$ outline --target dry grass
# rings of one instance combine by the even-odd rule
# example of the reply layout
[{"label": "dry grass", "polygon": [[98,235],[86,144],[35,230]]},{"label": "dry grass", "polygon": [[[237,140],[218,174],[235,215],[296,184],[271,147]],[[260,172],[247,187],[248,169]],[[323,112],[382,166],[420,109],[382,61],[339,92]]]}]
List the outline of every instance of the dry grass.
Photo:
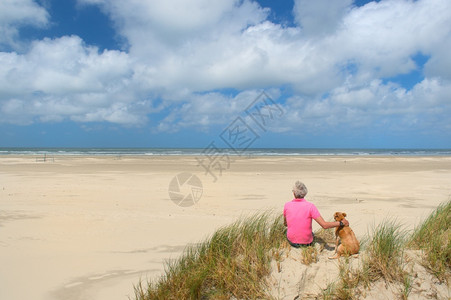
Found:
[{"label": "dry grass", "polygon": [[446,203],[441,205],[416,229],[411,238],[408,245],[413,248],[422,250],[424,253],[423,265],[442,282],[446,281],[449,282],[451,270],[451,200]]},{"label": "dry grass", "polygon": [[318,256],[319,254],[318,249],[312,246],[308,246],[310,247],[305,247],[301,248],[301,259],[300,259],[303,264],[308,265],[313,264],[311,263],[315,263],[319,260]]},{"label": "dry grass", "polygon": [[424,254],[423,265],[440,280],[448,284],[450,276],[451,243],[451,200],[440,206],[409,236],[394,220],[386,220],[373,229],[373,233],[364,239],[365,248],[361,268],[352,269],[348,259],[340,262],[338,279],[327,286],[317,298],[324,299],[359,299],[362,288],[370,288],[371,284],[378,280],[384,280],[389,284],[394,283],[401,287],[399,295],[401,299],[407,299],[412,290],[412,275],[405,270],[404,249],[410,248],[423,250]]},{"label": "dry grass", "polygon": [[156,282],[150,282],[147,288],[140,282],[135,288],[136,299],[229,299],[233,297],[243,299],[265,298],[265,276],[269,274],[271,260],[280,256],[279,252],[274,250],[279,248],[284,239],[283,231],[284,229],[282,217],[273,218],[267,213],[240,220],[229,226],[219,229],[207,240],[195,246],[187,249],[182,257],[166,266],[165,275]]},{"label": "dry grass", "polygon": [[403,282],[404,276],[403,265],[404,267],[403,256],[407,234],[407,233],[401,229],[401,226],[392,220],[386,220],[375,228],[368,245],[366,248],[366,255],[363,261],[363,271],[365,275],[365,279],[369,282],[375,281],[381,278],[389,282]]},{"label": "dry grass", "polygon": [[403,269],[403,252],[406,234],[395,221],[387,220],[375,228],[370,236],[365,242],[365,254],[359,267],[353,268],[351,263],[352,257],[341,258],[339,262],[339,275],[337,280],[326,287],[318,297],[324,299],[335,299],[339,300],[350,299],[359,299],[362,288],[369,288],[372,282],[383,279],[389,282],[404,282],[405,278],[405,273]]},{"label": "dry grass", "polygon": [[333,244],[335,241],[335,236],[334,229],[323,229],[321,228],[314,232],[314,240],[311,246],[301,248],[301,262],[306,265],[310,265],[310,264],[318,262],[320,253],[323,251],[327,244]]},{"label": "dry grass", "polygon": [[[208,239],[198,245],[187,248],[180,258],[166,264],[165,273],[159,280],[144,284],[140,282],[135,288],[135,298],[140,300],[159,299],[265,299],[271,298],[265,293],[268,289],[266,278],[270,271],[270,261],[275,260],[280,272],[280,263],[284,258],[285,248],[287,244],[282,215],[275,217],[268,212],[240,220],[229,226],[219,229]],[[450,238],[451,210],[451,200],[447,203],[438,207],[423,224],[417,228],[410,237],[402,230],[401,226],[392,220],[386,220],[374,228],[372,233],[362,241],[361,262],[358,267],[352,267],[351,258],[342,258],[339,262],[339,275],[336,281],[329,284],[316,299],[359,299],[364,289],[370,288],[374,281],[383,280],[388,284],[394,283],[401,287],[399,298],[406,300],[412,289],[412,277],[405,269],[404,250],[408,247],[424,251],[424,264],[439,280],[448,282],[450,274],[451,244]],[[307,265],[317,262],[319,253],[328,245],[335,242],[334,230],[321,230],[315,232],[315,247],[302,248],[302,262]]]}]

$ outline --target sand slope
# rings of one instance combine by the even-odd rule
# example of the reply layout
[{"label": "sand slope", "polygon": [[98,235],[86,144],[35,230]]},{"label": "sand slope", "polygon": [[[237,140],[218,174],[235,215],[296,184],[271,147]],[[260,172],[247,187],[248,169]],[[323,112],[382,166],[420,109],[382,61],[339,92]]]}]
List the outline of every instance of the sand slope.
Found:
[{"label": "sand slope", "polygon": [[[344,258],[333,260],[327,258],[334,253],[333,245],[323,246],[316,244],[315,246],[320,253],[318,257],[318,261],[307,265],[302,262],[301,249],[293,248],[289,246],[284,249],[282,256],[282,260],[278,265],[276,261],[271,262],[271,273],[268,280],[270,284],[269,294],[276,299],[323,299],[322,294],[330,284],[337,283],[339,276],[339,263],[345,264],[349,263],[353,269],[357,269],[362,264],[362,260],[365,255],[365,251],[362,251],[357,258],[351,257],[348,261]],[[408,299],[416,300],[425,299],[450,299],[451,295],[450,287],[446,283],[442,283],[425,269],[421,264],[421,252],[409,250],[404,254],[405,265],[405,269],[411,276],[411,289],[408,295]],[[385,300],[398,299],[402,299],[402,295],[403,285],[397,282],[391,283],[381,279],[372,283],[369,288],[359,287],[359,299],[365,299],[369,300],[376,299]]]}]

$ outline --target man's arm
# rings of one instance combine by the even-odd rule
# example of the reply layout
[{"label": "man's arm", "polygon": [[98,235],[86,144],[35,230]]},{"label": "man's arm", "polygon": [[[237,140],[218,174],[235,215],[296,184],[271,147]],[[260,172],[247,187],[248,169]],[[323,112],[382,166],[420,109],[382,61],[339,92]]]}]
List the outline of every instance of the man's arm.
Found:
[{"label": "man's arm", "polygon": [[[313,219],[324,229],[332,228],[337,227],[341,226],[340,225],[340,222],[336,221],[332,222],[326,222],[322,217],[322,216],[317,217],[319,218]],[[349,224],[349,222],[345,219],[342,220],[342,221],[345,226],[348,226]]]},{"label": "man's arm", "polygon": [[284,226],[287,226],[287,221],[285,215],[284,216]]}]

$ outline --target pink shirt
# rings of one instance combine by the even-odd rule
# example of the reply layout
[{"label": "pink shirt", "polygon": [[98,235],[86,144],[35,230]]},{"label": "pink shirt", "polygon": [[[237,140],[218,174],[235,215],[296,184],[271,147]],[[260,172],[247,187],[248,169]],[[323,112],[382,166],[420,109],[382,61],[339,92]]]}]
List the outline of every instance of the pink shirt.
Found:
[{"label": "pink shirt", "polygon": [[314,204],[309,202],[304,199],[293,199],[293,200],[285,204],[283,213],[287,221],[287,237],[292,243],[305,244],[309,244],[313,241],[312,228],[312,219],[320,218],[320,213]]}]

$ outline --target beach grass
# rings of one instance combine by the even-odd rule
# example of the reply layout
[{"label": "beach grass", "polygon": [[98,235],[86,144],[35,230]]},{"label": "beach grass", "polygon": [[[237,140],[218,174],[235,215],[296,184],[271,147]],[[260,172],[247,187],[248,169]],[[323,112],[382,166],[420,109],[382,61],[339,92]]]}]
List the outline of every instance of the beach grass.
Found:
[{"label": "beach grass", "polygon": [[389,282],[402,282],[404,278],[403,265],[404,267],[403,255],[407,238],[407,232],[402,230],[402,226],[395,221],[387,219],[380,224],[374,229],[370,239],[365,249],[366,254],[363,260],[363,273],[366,275],[362,277],[369,283],[377,280],[381,278]]},{"label": "beach grass", "polygon": [[429,216],[413,233],[409,242],[409,247],[423,251],[423,265],[434,275],[441,281],[449,281],[451,265],[451,200],[441,205],[432,213]]},{"label": "beach grass", "polygon": [[212,236],[203,242],[186,249],[184,254],[178,259],[167,264],[164,276],[157,281],[148,283],[148,287],[144,287],[141,282],[135,288],[136,299],[229,299],[233,297],[243,299],[265,298],[265,283],[263,279],[269,274],[271,261],[281,256],[278,250],[284,240],[283,232],[284,228],[282,216],[274,217],[269,213],[263,213],[244,218],[230,225],[217,230]]},{"label": "beach grass", "polygon": [[357,287],[360,281],[359,277],[360,273],[353,268],[350,262],[349,257],[344,257],[338,261],[339,274],[338,279],[334,282],[330,283],[322,293],[316,298],[328,299],[341,300],[358,299],[358,291]]},{"label": "beach grass", "polygon": [[381,279],[388,283],[397,283],[400,288],[399,298],[407,299],[412,290],[413,279],[414,274],[410,274],[406,269],[406,263],[404,253],[407,249],[418,249],[423,251],[423,266],[440,280],[448,284],[451,272],[450,267],[450,255],[451,247],[450,242],[451,208],[451,200],[441,205],[418,227],[410,235],[396,221],[387,219],[373,229],[373,232],[364,238],[364,255],[359,268],[352,268],[348,257],[339,263],[339,275],[336,281],[331,283],[318,295],[318,299],[359,299],[362,287],[369,289],[374,282]]},{"label": "beach grass", "polygon": [[369,288],[373,282],[382,279],[390,283],[397,282],[404,282],[405,278],[405,273],[403,267],[403,254],[406,237],[406,233],[394,220],[385,220],[373,229],[369,236],[365,240],[365,249],[360,251],[365,253],[358,267],[353,267],[352,262],[352,256],[340,258],[338,266],[339,270],[338,278],[332,283],[327,286],[318,297],[324,299],[359,299],[361,292],[361,288]]},{"label": "beach grass", "polygon": [[411,293],[412,289],[413,286],[411,285],[413,284],[412,275],[411,275],[407,273],[404,276],[400,292],[400,298],[404,300],[407,300],[410,293]]},{"label": "beach grass", "polygon": [[[275,261],[280,273],[280,263],[284,258],[286,242],[282,215],[275,215],[269,212],[265,212],[241,219],[230,225],[219,229],[210,237],[201,243],[188,247],[179,259],[166,263],[165,274],[157,280],[144,284],[140,281],[135,287],[135,298],[139,300],[160,299],[270,299],[267,278],[271,271],[271,262]],[[370,289],[372,284],[379,280],[383,280],[388,284],[396,284],[400,287],[399,298],[407,299],[412,289],[412,275],[406,270],[405,249],[421,249],[424,253],[424,266],[439,279],[448,282],[450,271],[450,220],[451,200],[440,206],[410,235],[394,220],[386,219],[374,228],[364,240],[358,267],[352,264],[353,257],[343,257],[338,262],[339,276],[317,295],[316,299],[359,299],[363,289]],[[316,230],[314,243],[320,247],[308,247],[301,249],[301,262],[308,265],[318,262],[318,256],[327,244],[333,244],[335,239],[333,230]]]}]

